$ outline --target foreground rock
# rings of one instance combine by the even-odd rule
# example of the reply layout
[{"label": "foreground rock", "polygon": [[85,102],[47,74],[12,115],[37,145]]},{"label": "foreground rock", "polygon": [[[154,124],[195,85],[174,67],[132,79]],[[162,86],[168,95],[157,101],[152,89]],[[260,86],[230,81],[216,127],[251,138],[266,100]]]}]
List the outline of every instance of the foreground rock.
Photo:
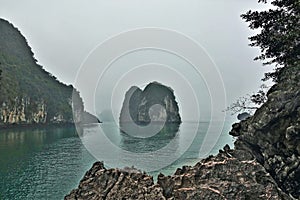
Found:
[{"label": "foreground rock", "polygon": [[166,177],[161,174],[158,178],[158,184],[163,188],[164,196],[168,199],[248,199],[290,199],[289,196],[282,192],[272,178],[260,164],[256,161],[252,155],[244,151],[229,150],[229,146],[225,146],[224,151],[222,151],[216,156],[211,156],[199,162],[193,167],[184,166],[182,169],[178,169],[174,175]]},{"label": "foreground rock", "polygon": [[145,174],[135,169],[125,169],[121,170],[117,169],[105,169],[102,162],[96,162],[90,170],[86,173],[84,177],[80,182],[78,189],[73,190],[65,199],[118,199],[164,199],[162,188],[154,184],[152,177]]},{"label": "foreground rock", "polygon": [[158,177],[158,183],[154,185],[153,178],[134,169],[105,169],[102,162],[95,163],[80,182],[79,187],[71,192],[65,199],[67,200],[74,199],[172,199],[291,199],[288,195],[282,192],[273,179],[259,163],[255,161],[254,157],[249,153],[242,151],[230,150],[227,145],[217,156],[212,156],[199,162],[193,167],[185,166],[181,169],[177,169],[176,173],[171,176],[165,176],[161,174]]},{"label": "foreground rock", "polygon": [[289,199],[300,198],[300,66],[296,66],[284,70],[280,76],[279,83],[273,86],[268,93],[268,101],[260,108],[256,112],[253,116],[248,118],[240,123],[234,125],[230,134],[236,137],[235,147],[231,150],[228,145],[215,156],[211,156],[199,162],[193,167],[186,166],[176,171],[174,175],[170,176],[159,175],[157,184],[153,183],[152,178],[139,172],[126,172],[122,170],[111,169],[107,170],[103,168],[103,164],[97,162],[96,166],[100,166],[98,172],[92,173],[95,166],[91,169],[80,183],[78,189],[72,191],[65,199]]},{"label": "foreground rock", "polygon": [[255,114],[255,115],[240,123],[233,125],[233,130],[229,133],[234,136],[238,136],[235,146],[236,149],[246,149],[254,155],[256,159],[271,175],[282,189],[286,192],[297,198],[300,198],[300,66],[295,66],[283,71],[279,79],[279,84],[274,85],[270,90],[268,94],[268,100]]}]

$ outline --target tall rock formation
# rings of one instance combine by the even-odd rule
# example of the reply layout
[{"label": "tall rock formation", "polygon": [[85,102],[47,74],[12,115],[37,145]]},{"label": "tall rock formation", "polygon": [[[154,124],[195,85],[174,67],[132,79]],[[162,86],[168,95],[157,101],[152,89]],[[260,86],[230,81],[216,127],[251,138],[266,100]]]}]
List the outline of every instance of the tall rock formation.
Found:
[{"label": "tall rock formation", "polygon": [[[172,89],[157,82],[152,82],[147,85],[143,91],[139,88],[135,86],[131,87],[126,93],[121,112],[119,120],[120,124],[120,127],[122,127],[124,123],[133,122],[139,125],[148,125],[151,121],[156,122],[176,123],[180,124],[181,122],[178,105],[175,99],[174,92]],[[159,105],[161,106],[154,106]]]}]

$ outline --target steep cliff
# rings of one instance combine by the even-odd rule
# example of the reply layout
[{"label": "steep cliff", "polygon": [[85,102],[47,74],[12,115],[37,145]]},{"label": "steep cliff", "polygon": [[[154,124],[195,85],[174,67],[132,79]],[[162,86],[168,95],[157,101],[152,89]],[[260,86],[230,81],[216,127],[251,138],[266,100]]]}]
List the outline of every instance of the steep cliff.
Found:
[{"label": "steep cliff", "polygon": [[[80,115],[84,115],[83,108],[83,103],[79,95],[71,85],[68,86],[58,81],[56,77],[44,70],[37,62],[26,40],[17,28],[16,28],[6,20],[0,19],[0,126],[5,126],[15,124],[39,124],[52,123],[81,122],[84,117]],[[75,93],[74,97],[77,97],[77,106],[74,107],[78,109],[77,113],[81,113],[77,117],[73,119],[72,104],[72,96],[73,90]]]},{"label": "steep cliff", "polygon": [[[123,123],[130,122],[131,120],[137,124],[146,124],[150,123],[150,121],[172,123],[181,123],[181,117],[180,117],[178,105],[175,99],[174,92],[172,89],[161,84],[156,82],[152,82],[147,85],[143,91],[139,88],[135,86],[131,87],[127,92],[124,100],[123,105],[119,119],[121,128]],[[156,107],[153,105],[159,105],[162,107]]]},{"label": "steep cliff", "polygon": [[[263,106],[256,111],[254,115],[239,123],[234,124],[230,134],[237,138],[233,150],[227,145],[215,156],[211,156],[202,160],[193,167],[185,166],[177,170],[174,175],[170,176],[159,175],[157,184],[150,183],[142,188],[135,186],[143,182],[143,178],[137,178],[137,172],[126,173],[126,179],[124,179],[124,170],[111,169],[107,170],[103,168],[99,171],[94,169],[100,163],[96,163],[91,170],[95,170],[93,174],[86,175],[84,179],[81,181],[78,189],[72,191],[65,199],[121,199],[125,197],[137,199],[145,199],[143,195],[148,194],[153,194],[157,195],[156,197],[150,196],[146,199],[267,199],[289,199],[300,198],[300,85],[300,66],[296,65],[283,69],[279,77],[279,82],[272,87],[268,93],[268,100]],[[104,180],[113,180],[110,185]]]},{"label": "steep cliff", "polygon": [[230,134],[237,137],[235,144],[235,149],[245,149],[253,154],[258,162],[266,169],[276,181],[281,188],[287,193],[291,194],[295,197],[300,198],[300,65],[290,66],[282,71],[279,77],[279,83],[273,86],[268,93],[268,100],[261,108],[256,111],[255,115],[240,123],[233,125],[233,129]]}]

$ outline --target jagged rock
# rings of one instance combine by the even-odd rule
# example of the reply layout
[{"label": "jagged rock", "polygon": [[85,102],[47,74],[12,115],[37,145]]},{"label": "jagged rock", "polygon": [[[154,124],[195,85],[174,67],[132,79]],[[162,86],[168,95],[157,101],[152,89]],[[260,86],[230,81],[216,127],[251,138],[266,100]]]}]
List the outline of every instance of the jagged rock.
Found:
[{"label": "jagged rock", "polygon": [[145,174],[136,170],[132,171],[132,169],[107,169],[104,167],[102,162],[96,162],[90,170],[86,173],[84,177],[80,182],[78,189],[73,190],[70,194],[65,197],[66,200],[81,199],[87,200],[92,199],[115,199],[113,200],[122,199],[152,199],[163,200],[165,199],[162,193],[162,188],[154,184],[152,177]]},{"label": "jagged rock", "polygon": [[[241,150],[232,150],[225,146],[223,150],[218,155],[209,157],[197,163],[194,167],[188,166],[184,166],[176,171],[174,175],[170,176],[159,175],[157,184],[154,184],[153,178],[137,170],[119,169],[105,169],[102,162],[95,163],[80,182],[79,187],[65,197],[66,200],[73,199],[170,199],[263,199],[291,199],[288,195],[281,191],[269,173],[267,173],[263,166],[259,164],[249,152]],[[239,155],[237,159],[236,155]]]},{"label": "jagged rock", "polygon": [[230,134],[238,137],[235,143],[235,149],[246,149],[253,154],[260,163],[271,175],[275,180],[280,188],[287,193],[297,198],[300,198],[300,66],[295,66],[284,69],[280,76],[278,83],[271,88],[268,93],[268,101],[257,110],[253,116],[239,123],[239,125],[234,125]]},{"label": "jagged rock", "polygon": [[174,175],[166,177],[162,176],[158,177],[158,184],[162,187],[166,197],[172,197],[175,199],[269,199],[290,199],[290,197],[284,193],[278,188],[276,183],[273,179],[260,164],[254,160],[249,160],[249,153],[246,157],[237,159],[234,155],[237,154],[236,150],[229,150],[226,146],[222,152],[215,156],[211,156],[199,162],[193,167],[186,166],[181,169],[177,169]]},{"label": "jagged rock", "polygon": [[[121,129],[124,125],[124,123],[132,121],[137,124],[146,124],[150,123],[150,121],[172,123],[181,123],[181,117],[180,117],[178,105],[175,99],[174,93],[172,89],[161,84],[156,82],[152,82],[147,85],[143,91],[139,88],[135,86],[131,87],[126,93],[121,112],[119,120]],[[157,104],[163,106],[156,109],[152,106]],[[152,108],[154,112],[150,112]]]}]

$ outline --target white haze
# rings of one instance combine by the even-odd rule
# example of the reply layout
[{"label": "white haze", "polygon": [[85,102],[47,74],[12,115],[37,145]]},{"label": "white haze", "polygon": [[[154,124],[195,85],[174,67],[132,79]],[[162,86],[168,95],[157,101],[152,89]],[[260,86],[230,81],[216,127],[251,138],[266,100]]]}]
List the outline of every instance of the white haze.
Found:
[{"label": "white haze", "polygon": [[[154,27],[165,28],[181,32],[194,39],[203,46],[220,70],[225,86],[228,105],[240,96],[256,91],[261,82],[264,72],[271,70],[262,66],[261,62],[254,62],[253,58],[259,54],[259,50],[248,46],[249,42],[247,38],[254,34],[241,19],[240,15],[250,9],[264,9],[267,5],[259,5],[256,0],[249,1],[233,0],[146,0],[129,0],[125,1],[111,0],[92,0],[88,1],[78,0],[53,0],[49,1],[33,0],[22,1],[12,0],[0,0],[0,17],[8,20],[16,26],[27,39],[38,61],[44,68],[66,84],[73,84],[78,70],[83,61],[94,47],[113,35],[129,30],[144,27]],[[164,79],[164,83],[173,88],[180,99],[180,105],[185,105],[186,109],[183,115],[185,119],[193,119],[189,114],[193,109],[189,98],[184,98],[184,91],[180,91],[181,84],[172,83],[172,77],[169,81]],[[148,81],[157,79],[147,74],[141,73],[136,85],[142,86],[142,80]],[[117,103],[120,107],[124,92],[117,97]],[[203,107],[210,101],[206,99],[201,102]],[[206,94],[205,87],[199,86]],[[102,98],[97,93],[96,98]],[[127,90],[131,83],[128,82]],[[101,85],[105,90],[106,85]],[[198,80],[189,80],[193,82]]]}]

